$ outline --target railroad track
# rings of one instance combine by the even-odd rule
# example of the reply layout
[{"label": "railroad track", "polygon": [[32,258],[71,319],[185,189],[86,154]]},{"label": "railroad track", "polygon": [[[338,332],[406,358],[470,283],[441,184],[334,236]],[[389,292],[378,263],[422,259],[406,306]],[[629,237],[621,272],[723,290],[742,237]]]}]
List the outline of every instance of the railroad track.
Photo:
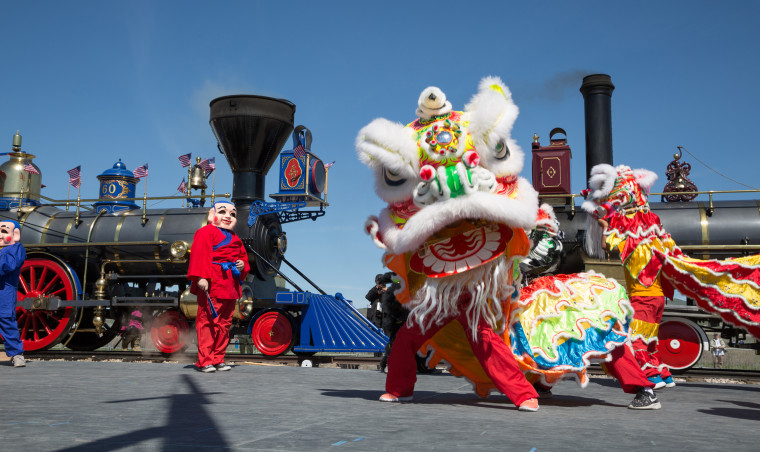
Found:
[{"label": "railroad track", "polygon": [[[25,355],[28,360],[98,361],[143,362],[168,362],[191,363],[195,362],[197,356],[196,352],[182,352],[169,355],[154,351],[145,351],[141,352],[129,351],[80,351],[61,350],[57,351],[29,352]],[[239,364],[279,365],[288,366],[301,366],[306,359],[312,366],[335,367],[350,369],[377,369],[381,358],[372,356],[340,355],[323,355],[307,356],[285,355],[270,357],[259,354],[246,354],[228,353],[226,357],[229,362]]]},{"label": "railroad track", "polygon": [[[380,358],[372,356],[359,356],[350,354],[340,355],[316,355],[308,357],[304,356],[286,355],[275,357],[269,357],[259,354],[244,354],[228,353],[226,358],[232,363],[242,365],[266,365],[299,366],[303,364],[304,359],[309,359],[311,366],[330,367],[349,369],[376,370],[379,364]],[[168,355],[154,351],[135,352],[131,351],[80,351],[58,350],[31,353],[27,353],[27,359],[34,360],[95,361],[146,362],[175,362],[191,364],[195,361],[197,355],[193,352],[184,352]],[[724,382],[752,384],[760,384],[760,371],[754,370],[722,369],[693,368],[684,373],[675,375],[676,380],[711,382]],[[591,365],[588,371],[591,376],[601,376],[605,374],[599,365]],[[444,365],[438,368],[445,369]]]}]

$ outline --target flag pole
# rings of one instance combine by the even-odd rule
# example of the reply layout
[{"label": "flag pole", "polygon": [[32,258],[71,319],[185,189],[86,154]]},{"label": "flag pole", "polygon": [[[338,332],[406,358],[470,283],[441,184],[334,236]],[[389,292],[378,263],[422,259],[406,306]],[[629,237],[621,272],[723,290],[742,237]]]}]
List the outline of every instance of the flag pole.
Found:
[{"label": "flag pole", "polygon": [[215,168],[212,172],[212,187],[211,202],[212,207],[215,201]]}]

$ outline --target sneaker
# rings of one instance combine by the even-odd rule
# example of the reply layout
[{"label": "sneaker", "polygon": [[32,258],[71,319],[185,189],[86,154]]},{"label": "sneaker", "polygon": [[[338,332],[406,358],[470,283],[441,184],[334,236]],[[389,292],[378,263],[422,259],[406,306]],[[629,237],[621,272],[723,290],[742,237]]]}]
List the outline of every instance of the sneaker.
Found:
[{"label": "sneaker", "polygon": [[215,366],[211,365],[206,365],[208,366],[200,367],[196,366],[196,369],[201,372],[208,373],[214,372],[217,370]]},{"label": "sneaker", "polygon": [[661,405],[657,399],[653,391],[649,388],[641,388],[637,393],[634,399],[628,407],[629,409],[646,410],[656,410],[661,408]]},{"label": "sneaker", "polygon": [[11,359],[13,367],[26,367],[25,360],[23,356],[23,355],[15,355]]},{"label": "sneaker", "polygon": [[225,363],[219,363],[221,364],[217,364],[214,366],[217,371],[228,371],[232,369],[232,367]]},{"label": "sneaker", "polygon": [[666,388],[671,388],[676,386],[676,384],[672,376],[669,376],[663,379]]},{"label": "sneaker", "polygon": [[534,388],[538,394],[538,399],[550,399],[554,396],[550,388],[536,385]]},{"label": "sneaker", "polygon": [[522,403],[518,408],[519,411],[534,412],[538,411],[539,409],[538,399],[534,398],[532,398],[522,402]]},{"label": "sneaker", "polygon": [[666,382],[658,375],[655,376],[649,377],[648,378],[649,381],[655,384],[654,388],[652,389],[658,390],[662,388],[666,387]]},{"label": "sneaker", "polygon": [[406,396],[404,397],[400,396],[396,396],[389,393],[385,393],[378,399],[382,402],[400,403],[407,402],[413,402],[413,396]]}]

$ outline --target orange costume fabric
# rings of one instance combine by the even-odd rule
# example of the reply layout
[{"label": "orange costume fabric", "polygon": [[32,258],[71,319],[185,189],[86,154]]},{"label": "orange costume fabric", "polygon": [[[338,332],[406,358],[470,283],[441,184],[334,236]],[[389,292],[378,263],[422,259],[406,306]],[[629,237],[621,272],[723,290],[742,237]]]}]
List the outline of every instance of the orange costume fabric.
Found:
[{"label": "orange costume fabric", "polygon": [[[197,296],[198,310],[196,321],[196,330],[198,338],[198,360],[195,366],[202,367],[224,363],[225,350],[229,341],[229,330],[236,301],[242,296],[240,282],[250,270],[247,254],[240,238],[233,232],[209,224],[199,229],[194,236],[189,263],[188,278],[191,282],[191,292]],[[240,280],[232,274],[232,270],[224,270],[221,263],[234,263],[238,260],[244,261],[244,268],[240,272]],[[198,279],[205,279],[209,281],[208,294],[197,287]],[[216,313],[210,310],[212,305]]]}]

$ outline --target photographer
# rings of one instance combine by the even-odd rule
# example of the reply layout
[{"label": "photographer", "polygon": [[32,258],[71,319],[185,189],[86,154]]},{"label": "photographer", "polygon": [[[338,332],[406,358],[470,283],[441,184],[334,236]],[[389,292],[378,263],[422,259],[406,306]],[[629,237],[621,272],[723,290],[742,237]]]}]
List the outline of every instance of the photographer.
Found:
[{"label": "photographer", "polygon": [[380,329],[382,326],[382,311],[381,300],[382,296],[386,291],[386,286],[387,282],[383,282],[385,278],[383,274],[377,274],[375,278],[375,285],[369,291],[365,297],[370,303],[367,313],[367,317],[370,321],[372,323]]}]

